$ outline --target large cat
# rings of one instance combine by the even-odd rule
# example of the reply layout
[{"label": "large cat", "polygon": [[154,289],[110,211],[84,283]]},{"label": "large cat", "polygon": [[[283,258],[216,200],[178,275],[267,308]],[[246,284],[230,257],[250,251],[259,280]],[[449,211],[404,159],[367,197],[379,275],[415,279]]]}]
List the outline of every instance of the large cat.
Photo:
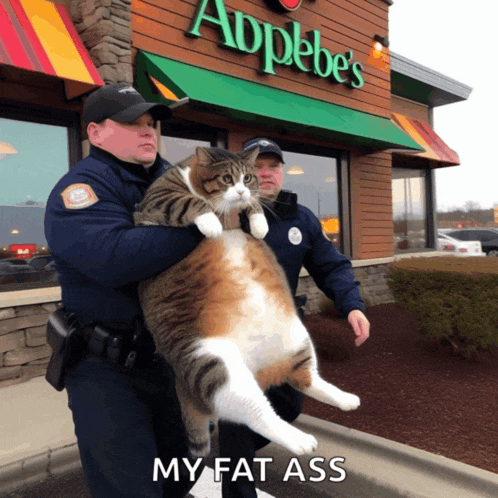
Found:
[{"label": "large cat", "polygon": [[[195,154],[170,169],[150,186],[135,215],[135,225],[160,224],[183,227],[194,222],[206,237],[189,256],[165,272],[142,283],[140,291],[140,299],[147,325],[153,336],[157,349],[175,369],[177,391],[193,457],[206,456],[210,450],[209,420],[222,419],[244,424],[256,432],[297,454],[310,453],[317,448],[316,438],[295,428],[276,415],[263,391],[271,386],[287,382],[305,394],[343,410],[354,410],[361,404],[357,396],[342,391],[322,379],[318,374],[316,355],[308,333],[298,316],[286,277],[270,248],[262,239],[269,229],[258,198],[258,182],[253,165],[260,149],[235,154],[222,149],[197,147]],[[231,210],[247,208],[252,236],[239,229],[223,230],[222,222]]]}]

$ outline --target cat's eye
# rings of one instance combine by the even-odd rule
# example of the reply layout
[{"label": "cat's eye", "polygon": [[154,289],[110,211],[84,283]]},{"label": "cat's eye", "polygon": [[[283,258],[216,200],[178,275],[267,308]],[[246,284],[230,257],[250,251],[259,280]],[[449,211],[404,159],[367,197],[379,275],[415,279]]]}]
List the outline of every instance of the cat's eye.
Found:
[{"label": "cat's eye", "polygon": [[244,183],[248,183],[251,182],[251,181],[253,177],[251,174],[246,174],[243,179]]},{"label": "cat's eye", "polygon": [[222,178],[222,180],[226,183],[232,183],[233,181],[232,176],[230,175],[224,175]]}]

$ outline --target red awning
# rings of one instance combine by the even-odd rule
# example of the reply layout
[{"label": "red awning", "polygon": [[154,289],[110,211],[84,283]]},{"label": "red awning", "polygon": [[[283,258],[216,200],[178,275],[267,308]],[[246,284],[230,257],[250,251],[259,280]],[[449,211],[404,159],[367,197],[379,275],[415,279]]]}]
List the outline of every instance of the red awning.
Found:
[{"label": "red awning", "polygon": [[426,151],[417,153],[410,153],[406,151],[396,151],[396,153],[418,157],[422,157],[443,163],[447,165],[460,165],[459,158],[455,151],[449,148],[427,123],[398,113],[392,113],[391,116],[392,121],[421,146]]},{"label": "red awning", "polygon": [[89,55],[82,43],[65,9],[62,5],[52,3],[46,0],[0,0],[0,63],[59,77],[64,80],[67,98],[72,99],[95,88],[104,84],[91,60]]}]

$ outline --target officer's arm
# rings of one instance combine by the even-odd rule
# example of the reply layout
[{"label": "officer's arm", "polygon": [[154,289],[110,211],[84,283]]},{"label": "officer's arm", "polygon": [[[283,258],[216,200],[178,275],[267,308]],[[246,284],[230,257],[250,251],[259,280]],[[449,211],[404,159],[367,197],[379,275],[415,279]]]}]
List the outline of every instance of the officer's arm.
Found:
[{"label": "officer's arm", "polygon": [[99,200],[95,204],[79,209],[67,209],[58,191],[54,190],[48,199],[45,220],[45,235],[52,253],[89,278],[109,287],[118,287],[133,281],[143,280],[167,269],[187,256],[203,238],[196,227],[180,228],[152,226],[135,228],[132,217],[128,210],[111,195],[97,185],[95,189]]},{"label": "officer's arm", "polygon": [[307,223],[311,232],[312,238],[312,248],[307,251],[303,264],[317,285],[325,294],[329,299],[333,300],[336,308],[347,316],[349,312],[355,309],[364,310],[364,304],[361,298],[358,288],[359,283],[355,281],[350,260],[345,256],[339,253],[329,239],[325,237],[319,220],[309,211],[307,218]]}]

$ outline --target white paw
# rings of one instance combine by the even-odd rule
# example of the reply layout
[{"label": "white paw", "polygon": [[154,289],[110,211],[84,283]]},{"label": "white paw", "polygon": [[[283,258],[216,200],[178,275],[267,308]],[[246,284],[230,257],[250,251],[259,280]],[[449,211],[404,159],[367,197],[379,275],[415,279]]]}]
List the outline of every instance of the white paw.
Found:
[{"label": "white paw", "polygon": [[307,434],[301,431],[294,428],[295,432],[288,440],[285,446],[292,452],[297,455],[301,455],[313,453],[317,448],[318,444],[316,439],[313,435]]},{"label": "white paw", "polygon": [[215,214],[211,212],[199,216],[193,221],[197,226],[203,235],[209,238],[215,237],[219,237],[223,232],[223,228],[221,223]]},{"label": "white paw", "polygon": [[286,422],[281,421],[277,426],[273,426],[270,432],[265,432],[265,437],[284,447],[296,455],[302,455],[311,453],[315,451],[318,445],[317,441],[314,436],[308,434],[294,427]]},{"label": "white paw", "polygon": [[348,393],[344,393],[338,401],[337,407],[344,411],[349,411],[357,409],[360,405],[360,398],[354,394]]},{"label": "white paw", "polygon": [[254,237],[258,239],[262,239],[265,237],[269,230],[268,224],[266,218],[263,213],[254,213],[249,218],[250,229],[251,233]]}]

